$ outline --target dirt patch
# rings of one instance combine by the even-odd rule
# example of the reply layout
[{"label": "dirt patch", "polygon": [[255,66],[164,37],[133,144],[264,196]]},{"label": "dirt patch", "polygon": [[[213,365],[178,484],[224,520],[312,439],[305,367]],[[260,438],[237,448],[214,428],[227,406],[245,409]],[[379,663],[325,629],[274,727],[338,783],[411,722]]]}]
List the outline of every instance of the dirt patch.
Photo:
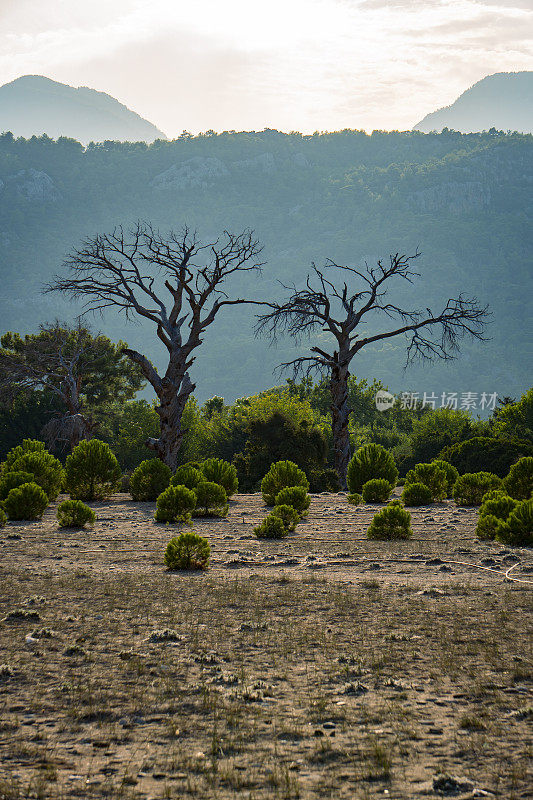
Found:
[{"label": "dirt patch", "polygon": [[195,520],[193,527],[212,544],[211,569],[203,574],[166,573],[162,563],[164,547],[177,528],[153,523],[154,504],[132,502],[123,494],[104,504],[93,504],[99,519],[92,530],[67,532],[56,529],[54,505],[39,524],[11,523],[0,535],[0,800],[20,798],[265,798],[484,797],[521,798],[530,797],[533,705],[532,584],[505,581],[504,572],[516,564],[510,576],[533,582],[533,550],[511,550],[475,539],[476,510],[458,509],[452,502],[412,510],[413,540],[387,543],[366,541],[365,532],[377,506],[351,507],[343,494],[314,495],[308,519],[283,541],[256,540],[252,529],[267,513],[259,495],[239,495],[231,502],[228,520]]}]

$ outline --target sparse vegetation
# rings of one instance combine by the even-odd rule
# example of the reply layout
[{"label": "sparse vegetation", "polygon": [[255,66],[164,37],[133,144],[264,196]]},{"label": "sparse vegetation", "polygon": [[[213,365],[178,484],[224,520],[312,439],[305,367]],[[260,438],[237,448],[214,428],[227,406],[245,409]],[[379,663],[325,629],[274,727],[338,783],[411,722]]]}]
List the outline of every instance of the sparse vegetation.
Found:
[{"label": "sparse vegetation", "polygon": [[357,493],[349,493],[347,496],[347,500],[350,505],[361,505],[363,501],[362,495]]}]

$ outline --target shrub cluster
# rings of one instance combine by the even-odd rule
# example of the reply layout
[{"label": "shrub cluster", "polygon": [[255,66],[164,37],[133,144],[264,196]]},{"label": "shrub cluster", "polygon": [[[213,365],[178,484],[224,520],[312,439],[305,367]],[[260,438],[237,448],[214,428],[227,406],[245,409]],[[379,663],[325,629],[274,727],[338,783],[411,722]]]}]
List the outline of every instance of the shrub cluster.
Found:
[{"label": "shrub cluster", "polygon": [[[193,532],[183,532],[177,537],[171,539],[166,548],[164,558],[164,562],[169,570],[202,570],[207,568],[210,555],[210,546],[208,540]],[[183,488],[187,491],[186,487],[169,487],[172,488]]]},{"label": "shrub cluster", "polygon": [[216,458],[208,458],[200,465],[200,469],[203,475],[204,480],[222,486],[228,499],[238,491],[238,481],[236,469],[233,465],[226,461]]},{"label": "shrub cluster", "polygon": [[94,511],[80,500],[66,500],[59,505],[57,511],[57,516],[59,527],[64,528],[82,528],[86,523],[93,524],[96,518]]},{"label": "shrub cluster", "polygon": [[524,457],[512,466],[508,474],[503,481],[503,486],[510,496],[518,500],[527,500],[531,498],[533,493],[533,457]]},{"label": "shrub cluster", "polygon": [[446,478],[446,496],[450,498],[453,496],[453,488],[457,479],[459,476],[458,470],[450,462],[440,459],[436,459],[430,462],[445,472]]},{"label": "shrub cluster", "polygon": [[420,463],[407,473],[405,481],[406,486],[413,483],[420,483],[428,487],[431,493],[431,500],[437,502],[444,500],[447,495],[447,475],[445,470],[440,468],[435,462],[430,463]]},{"label": "shrub cluster", "polygon": [[66,475],[65,486],[72,499],[87,500],[102,500],[115,492],[120,488],[121,472],[117,459],[107,444],[97,439],[82,440],[67,458],[66,463]]},{"label": "shrub cluster", "polygon": [[362,498],[365,503],[379,503],[386,502],[390,497],[393,488],[387,480],[380,478],[376,478],[368,481],[362,486]]},{"label": "shrub cluster", "polygon": [[405,509],[400,501],[394,500],[383,509],[375,515],[367,532],[367,538],[375,540],[388,540],[407,539],[412,536],[411,521],[411,515]]},{"label": "shrub cluster", "polygon": [[133,500],[138,501],[154,501],[168,487],[171,477],[171,469],[159,459],[155,458],[142,461],[133,472],[130,479],[130,492]]},{"label": "shrub cluster", "polygon": [[348,487],[351,493],[360,493],[364,484],[370,480],[378,478],[386,480],[394,489],[398,478],[398,472],[393,457],[382,445],[371,443],[358,449],[349,463],[347,475]]},{"label": "shrub cluster", "polygon": [[24,453],[12,463],[11,471],[16,472],[24,472],[32,475],[32,481],[41,487],[50,501],[56,499],[62,487],[64,479],[64,471],[62,466],[58,459],[45,450]]},{"label": "shrub cluster", "polygon": [[479,518],[476,530],[476,534],[480,539],[487,540],[491,540],[495,538],[500,524],[505,521],[509,515],[514,509],[518,502],[503,492],[498,490],[494,490],[484,495],[479,514]]},{"label": "shrub cluster", "polygon": [[301,516],[304,516],[309,508],[311,499],[303,485],[283,488],[275,497],[275,506],[286,505],[293,507]]},{"label": "shrub cluster", "polygon": [[1,507],[0,510],[0,528],[6,527],[5,526],[7,522],[7,517],[5,513]]},{"label": "shrub cluster", "polygon": [[171,478],[170,483],[175,486],[180,485],[186,486],[189,489],[195,489],[204,478],[203,474],[198,467],[192,464],[186,464],[179,467]]},{"label": "shrub cluster", "polygon": [[26,472],[19,471],[15,472],[4,472],[0,477],[0,502],[5,500],[12,489],[27,483],[35,482],[32,474]]},{"label": "shrub cluster", "polygon": [[284,524],[286,531],[290,532],[294,531],[301,517],[297,510],[292,505],[284,504],[276,505],[269,516],[278,517]]},{"label": "shrub cluster", "polygon": [[6,499],[3,503],[4,508],[10,520],[31,520],[40,519],[48,505],[48,497],[42,488],[34,482],[30,482],[11,489]]},{"label": "shrub cluster", "polygon": [[401,496],[401,499],[405,506],[418,506],[427,505],[433,502],[433,497],[431,489],[423,483],[419,482],[414,482],[405,485],[404,489]]},{"label": "shrub cluster", "polygon": [[477,505],[481,505],[484,495],[491,490],[500,488],[502,484],[501,478],[489,472],[480,472],[476,473],[466,473],[458,478],[454,486],[453,493],[453,498],[458,505],[472,506]]},{"label": "shrub cluster", "polygon": [[347,497],[347,500],[349,504],[354,505],[361,505],[363,501],[362,495],[357,493],[349,493]]},{"label": "shrub cluster", "polygon": [[211,481],[203,480],[192,490],[196,497],[196,507],[194,512],[194,516],[216,517],[223,517],[227,516],[228,510],[228,504],[225,489],[219,484]]},{"label": "shrub cluster", "polygon": [[267,506],[274,506],[276,497],[282,489],[296,487],[303,487],[306,494],[309,489],[309,483],[305,474],[293,461],[279,461],[272,464],[268,472],[263,479],[261,483],[261,490],[264,501]]},{"label": "shrub cluster", "polygon": [[254,528],[255,535],[259,538],[263,538],[280,539],[285,537],[289,530],[283,519],[272,512],[268,514],[260,525]]},{"label": "shrub cluster", "polygon": [[525,546],[529,547],[533,546],[533,499],[518,501],[514,510],[510,513],[505,522],[501,522],[498,527],[496,535],[496,539],[504,544],[516,546]]},{"label": "shrub cluster", "polygon": [[533,456],[533,443],[524,441],[491,437],[474,437],[444,448],[441,452],[439,458],[448,462],[457,468],[460,474],[477,472],[487,470],[502,478],[507,475],[512,465],[520,458],[526,456]]},{"label": "shrub cluster", "polygon": [[171,485],[161,493],[157,499],[155,517],[156,522],[176,523],[189,522],[191,518],[191,512],[195,509],[196,503],[196,494],[182,485],[175,486]]}]

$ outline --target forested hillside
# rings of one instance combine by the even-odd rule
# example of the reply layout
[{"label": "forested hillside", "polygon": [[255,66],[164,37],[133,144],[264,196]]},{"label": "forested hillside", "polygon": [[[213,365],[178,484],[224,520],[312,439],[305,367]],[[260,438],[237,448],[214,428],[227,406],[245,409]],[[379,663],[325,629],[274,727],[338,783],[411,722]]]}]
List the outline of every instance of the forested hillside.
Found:
[{"label": "forested hillside", "polygon": [[[173,142],[157,141],[152,145],[108,142],[85,148],[69,139],[0,137],[0,268],[2,279],[0,330],[34,331],[40,322],[58,317],[71,320],[80,309],[52,295],[42,296],[40,287],[58,271],[67,252],[85,237],[138,219],[149,220],[162,229],[190,226],[206,241],[226,229],[236,232],[251,227],[264,245],[263,277],[243,279],[238,287],[239,295],[267,299],[284,294],[278,280],[301,283],[310,264],[329,258],[341,263],[374,262],[392,252],[423,252],[417,263],[422,276],[411,288],[399,287],[401,302],[412,307],[437,307],[461,291],[491,305],[490,342],[467,344],[459,361],[413,367],[404,373],[405,349],[397,339],[364,353],[353,365],[358,376],[380,379],[393,390],[483,392],[517,396],[528,387],[531,351],[524,324],[530,316],[533,197],[533,139],[531,135],[394,133],[346,131],[308,136],[267,131],[261,133],[185,134]],[[275,350],[253,336],[254,312],[248,307],[227,310],[208,332],[193,371],[200,400],[217,393],[228,400],[272,386],[272,368],[287,357],[290,345],[282,339]],[[158,362],[160,347],[153,332],[111,313],[93,324],[115,340],[125,339]]]}]

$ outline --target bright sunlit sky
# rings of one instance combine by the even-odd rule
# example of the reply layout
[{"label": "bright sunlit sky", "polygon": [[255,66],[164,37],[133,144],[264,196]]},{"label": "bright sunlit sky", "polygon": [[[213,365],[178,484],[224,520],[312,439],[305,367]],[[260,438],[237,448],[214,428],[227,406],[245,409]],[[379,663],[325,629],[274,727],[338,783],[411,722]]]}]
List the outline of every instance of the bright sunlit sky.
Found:
[{"label": "bright sunlit sky", "polygon": [[196,133],[207,130],[261,130],[266,127],[307,132],[345,128],[408,129],[434,109],[451,103],[461,92],[489,73],[533,69],[533,0],[241,0],[0,0],[0,85],[25,74],[40,74],[74,86],[84,85],[107,92],[158,126],[171,138],[186,130]]}]

